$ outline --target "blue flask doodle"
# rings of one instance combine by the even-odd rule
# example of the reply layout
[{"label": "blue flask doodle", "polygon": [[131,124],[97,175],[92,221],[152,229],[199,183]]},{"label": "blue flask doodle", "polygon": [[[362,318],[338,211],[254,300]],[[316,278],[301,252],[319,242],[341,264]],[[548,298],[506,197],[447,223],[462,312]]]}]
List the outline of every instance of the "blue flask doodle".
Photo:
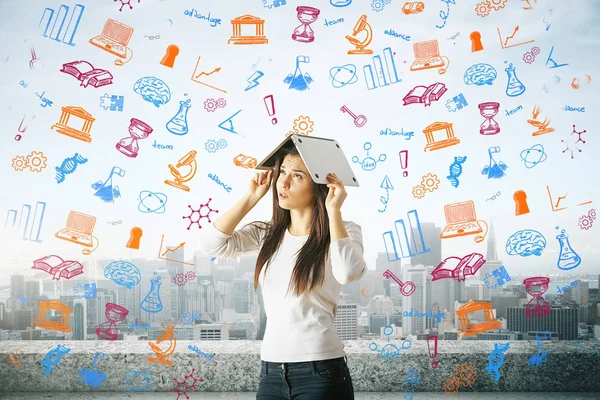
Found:
[{"label": "blue flask doodle", "polygon": [[172,133],[176,135],[184,135],[188,133],[188,129],[187,114],[191,106],[191,98],[184,101],[180,101],[180,105],[179,109],[177,113],[166,125],[167,130]]},{"label": "blue flask doodle", "polygon": [[160,276],[157,276],[155,271],[155,278],[150,280],[151,286],[148,294],[140,304],[140,306],[143,310],[151,313],[155,313],[160,312],[163,308],[162,302],[160,298],[160,287],[162,284]]},{"label": "blue flask doodle", "polygon": [[560,247],[560,252],[557,263],[558,268],[562,270],[568,270],[573,269],[580,265],[581,259],[576,252],[572,249],[567,235],[565,229],[562,229],[560,234],[555,237],[559,241]]}]

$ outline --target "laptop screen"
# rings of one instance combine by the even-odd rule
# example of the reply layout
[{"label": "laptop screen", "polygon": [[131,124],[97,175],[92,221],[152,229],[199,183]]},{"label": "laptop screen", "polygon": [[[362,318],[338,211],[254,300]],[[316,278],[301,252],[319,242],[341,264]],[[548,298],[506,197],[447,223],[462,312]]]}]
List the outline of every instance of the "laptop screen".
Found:
[{"label": "laptop screen", "polygon": [[83,214],[77,212],[71,211],[68,218],[67,224],[67,228],[81,232],[87,234],[92,234],[94,226],[96,221],[95,217]]},{"label": "laptop screen", "polygon": [[447,224],[452,224],[476,220],[475,210],[473,201],[468,201],[446,205],[444,206],[444,210]]},{"label": "laptop screen", "polygon": [[413,48],[416,59],[426,58],[439,56],[439,52],[438,43],[436,39],[431,41],[427,41],[413,44]]},{"label": "laptop screen", "polygon": [[112,19],[108,19],[106,23],[102,32],[102,36],[107,37],[123,45],[127,45],[133,33],[133,28],[118,22]]}]

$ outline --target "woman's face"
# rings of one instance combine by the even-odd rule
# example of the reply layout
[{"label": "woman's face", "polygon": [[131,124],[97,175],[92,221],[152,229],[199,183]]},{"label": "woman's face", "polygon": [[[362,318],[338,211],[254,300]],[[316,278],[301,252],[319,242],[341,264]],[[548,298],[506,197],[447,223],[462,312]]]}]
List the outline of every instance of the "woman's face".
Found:
[{"label": "woman's face", "polygon": [[300,156],[290,155],[286,155],[280,167],[280,172],[277,181],[277,187],[279,206],[284,209],[300,209],[305,208],[311,205],[313,201],[312,190],[312,180],[303,161]]}]

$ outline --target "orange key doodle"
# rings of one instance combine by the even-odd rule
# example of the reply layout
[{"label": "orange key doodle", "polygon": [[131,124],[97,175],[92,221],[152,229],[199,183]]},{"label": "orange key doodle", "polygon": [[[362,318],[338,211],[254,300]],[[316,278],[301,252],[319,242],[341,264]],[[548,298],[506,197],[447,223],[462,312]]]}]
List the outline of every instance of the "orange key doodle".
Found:
[{"label": "orange key doodle", "polygon": [[239,155],[233,158],[233,162],[236,166],[240,166],[247,169],[252,169],[256,167],[257,163],[257,159],[240,153]]},{"label": "orange key doodle", "polygon": [[[42,300],[38,302],[38,317],[32,321],[31,324],[32,326],[35,322],[36,328],[46,329],[63,332],[71,332],[72,330],[68,323],[72,309],[66,305],[57,300]],[[62,312],[61,313],[61,321],[59,322],[46,320],[48,309]]]},{"label": "orange key doodle", "polygon": [[551,121],[546,117],[543,122],[537,120],[537,116],[538,117],[542,110],[538,106],[534,106],[532,113],[533,119],[528,119],[527,122],[531,125],[537,128],[537,131],[533,132],[531,136],[537,136],[541,135],[555,131],[555,129],[551,127],[548,127]]},{"label": "orange key doodle", "polygon": [[420,1],[418,2],[406,2],[402,8],[402,10],[403,14],[407,15],[412,14],[417,14],[423,11],[425,7],[424,3]]},{"label": "orange key doodle", "polygon": [[525,214],[530,212],[530,210],[527,201],[527,194],[522,190],[518,190],[514,192],[513,199],[515,202],[515,216],[517,216]]},{"label": "orange key doodle", "polygon": [[29,155],[25,156],[15,156],[12,160],[12,168],[16,171],[23,171],[27,166],[31,172],[41,172],[46,166],[47,159],[42,152],[32,151]]},{"label": "orange key doodle", "polygon": [[[175,179],[173,181],[169,180],[165,180],[164,183],[176,188],[189,192],[190,188],[183,184],[192,179],[195,175],[197,171],[197,163],[195,157],[198,151],[192,150],[180,159],[175,167],[171,164],[168,165],[171,173]],[[184,166],[188,166],[190,168],[188,173],[184,176],[179,172],[179,168]]]},{"label": "orange key doodle", "polygon": [[[445,122],[436,122],[424,128],[423,132],[425,135],[427,143],[423,151],[432,151],[440,149],[459,144],[460,140],[454,136],[453,124]],[[436,141],[433,134],[435,132],[441,131],[445,130],[446,135],[446,139]]]},{"label": "orange key doodle", "polygon": [[139,250],[140,241],[143,234],[143,232],[142,228],[136,227],[135,227],[131,229],[130,233],[130,237],[128,242],[126,245],[127,248],[135,249]]},{"label": "orange key doodle", "polygon": [[[373,50],[365,48],[372,42],[372,30],[371,26],[367,21],[367,16],[363,14],[359,19],[356,24],[353,30],[352,36],[346,35],[346,39],[353,45],[355,46],[355,50],[349,50],[346,54],[373,54]],[[363,31],[367,34],[364,39],[360,40],[355,37]]]},{"label": "orange key doodle", "polygon": [[[440,56],[439,48],[437,40],[432,40],[430,41],[425,41],[413,44],[413,48],[415,59],[410,68],[411,71],[416,71],[442,67],[438,71],[439,74],[443,74],[448,70],[449,62],[446,56]],[[446,59],[446,63],[442,58],[442,57]]]},{"label": "orange key doodle", "polygon": [[199,56],[195,67],[192,75],[191,80],[197,83],[199,83],[207,87],[220,91],[224,93],[228,92],[224,90],[214,86],[212,86],[198,79],[202,76],[210,77],[209,76],[215,73],[219,73],[221,69],[221,67],[214,68],[212,71],[207,72],[198,70],[199,65],[200,63],[200,59],[201,57]]},{"label": "orange key doodle", "polygon": [[517,25],[514,29],[512,34],[508,36],[503,40],[499,28],[497,28],[498,35],[501,45],[502,48],[505,49],[522,45],[533,42],[536,40],[531,40],[515,44],[507,45],[507,44],[510,39],[514,39],[514,37],[517,33],[519,30],[519,26]]},{"label": "orange key doodle", "polygon": [[[111,54],[115,55],[120,58],[114,61],[114,65],[121,66],[130,61],[134,53],[127,47],[135,29],[124,24],[109,18],[106,23],[101,34],[90,39],[89,43]],[[127,59],[124,61],[120,59]]]},{"label": "orange key doodle", "polygon": [[[469,336],[473,336],[477,334],[500,328],[501,324],[499,321],[495,320],[492,308],[492,302],[488,301],[470,300],[455,311],[458,317],[460,326],[459,333],[462,333],[465,337]],[[475,311],[483,311],[485,321],[477,324],[472,324],[467,313],[477,312]]]},{"label": "orange key doodle", "polygon": [[175,60],[175,59],[179,53],[179,47],[175,45],[169,45],[166,50],[166,54],[165,55],[160,62],[160,64],[168,67],[173,68]]},{"label": "orange key doodle", "polygon": [[480,222],[484,224],[486,228],[485,232],[483,236],[479,235],[475,237],[475,243],[481,243],[487,234],[487,224],[485,221],[477,219],[473,200],[444,205],[444,210],[446,222],[446,226],[440,235],[440,239],[445,239],[450,238],[478,234],[483,232]]},{"label": "orange key doodle", "polygon": [[[163,331],[156,341],[156,343],[148,342],[149,346],[155,354],[155,357],[149,357],[146,359],[150,362],[167,365],[169,366],[173,366],[173,362],[166,359],[174,352],[176,348],[176,337],[174,332],[175,326],[170,323]],[[169,341],[169,347],[165,350],[158,346],[160,344],[165,341]]]},{"label": "orange key doodle", "polygon": [[161,242],[159,247],[158,258],[164,260],[175,262],[186,265],[193,266],[194,266],[194,264],[167,257],[169,253],[175,253],[178,249],[183,249],[186,242],[181,242],[177,247],[173,248],[168,248],[163,252],[164,233],[161,238]]},{"label": "orange key doodle", "polygon": [[[71,106],[61,107],[62,113],[59,122],[51,126],[51,130],[56,128],[56,131],[60,133],[91,144],[92,139],[90,133],[92,125],[95,120],[87,111],[80,107]],[[81,130],[68,126],[69,121],[72,116],[83,119],[83,126]]]},{"label": "orange key doodle", "polygon": [[[568,207],[564,207],[560,208],[559,207],[561,200],[563,200],[567,198],[568,193],[567,193],[563,196],[558,197],[556,202],[553,201],[553,196],[552,198],[551,192],[548,185],[546,186],[551,206],[551,207],[554,212],[566,209]],[[590,204],[593,202],[592,200],[577,204],[578,206]]]},{"label": "orange key doodle", "polygon": [[[228,40],[228,44],[241,45],[263,44],[267,44],[268,40],[264,34],[264,26],[265,20],[259,18],[248,14],[235,18],[231,21],[233,32],[232,37]],[[242,25],[255,25],[255,35],[242,35]]]},{"label": "orange key doodle", "polygon": [[482,44],[481,41],[481,36],[480,32],[476,31],[475,31],[470,34],[470,39],[472,44],[471,47],[471,51],[474,52],[480,51],[484,49]]}]

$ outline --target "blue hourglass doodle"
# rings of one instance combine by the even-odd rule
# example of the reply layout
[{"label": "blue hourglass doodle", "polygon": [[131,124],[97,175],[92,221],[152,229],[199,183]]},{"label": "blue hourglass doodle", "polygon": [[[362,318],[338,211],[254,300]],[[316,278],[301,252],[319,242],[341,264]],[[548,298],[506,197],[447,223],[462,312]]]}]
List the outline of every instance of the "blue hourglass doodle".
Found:
[{"label": "blue hourglass doodle", "polygon": [[394,360],[399,357],[400,350],[408,350],[412,345],[411,341],[407,339],[403,341],[402,345],[400,349],[395,345],[390,343],[390,337],[393,332],[393,327],[389,325],[384,328],[383,332],[388,338],[388,343],[380,350],[378,350],[378,346],[375,342],[369,343],[369,350],[374,351],[380,352],[381,358],[385,361],[390,361]]},{"label": "blue hourglass doodle", "polygon": [[352,156],[352,161],[355,163],[360,163],[363,169],[363,170],[370,171],[375,169],[378,162],[385,161],[387,156],[384,154],[380,154],[379,159],[377,160],[369,156],[369,151],[373,145],[369,142],[366,142],[363,147],[367,153],[367,157],[363,159],[363,160],[359,162],[359,158],[356,156]]}]

